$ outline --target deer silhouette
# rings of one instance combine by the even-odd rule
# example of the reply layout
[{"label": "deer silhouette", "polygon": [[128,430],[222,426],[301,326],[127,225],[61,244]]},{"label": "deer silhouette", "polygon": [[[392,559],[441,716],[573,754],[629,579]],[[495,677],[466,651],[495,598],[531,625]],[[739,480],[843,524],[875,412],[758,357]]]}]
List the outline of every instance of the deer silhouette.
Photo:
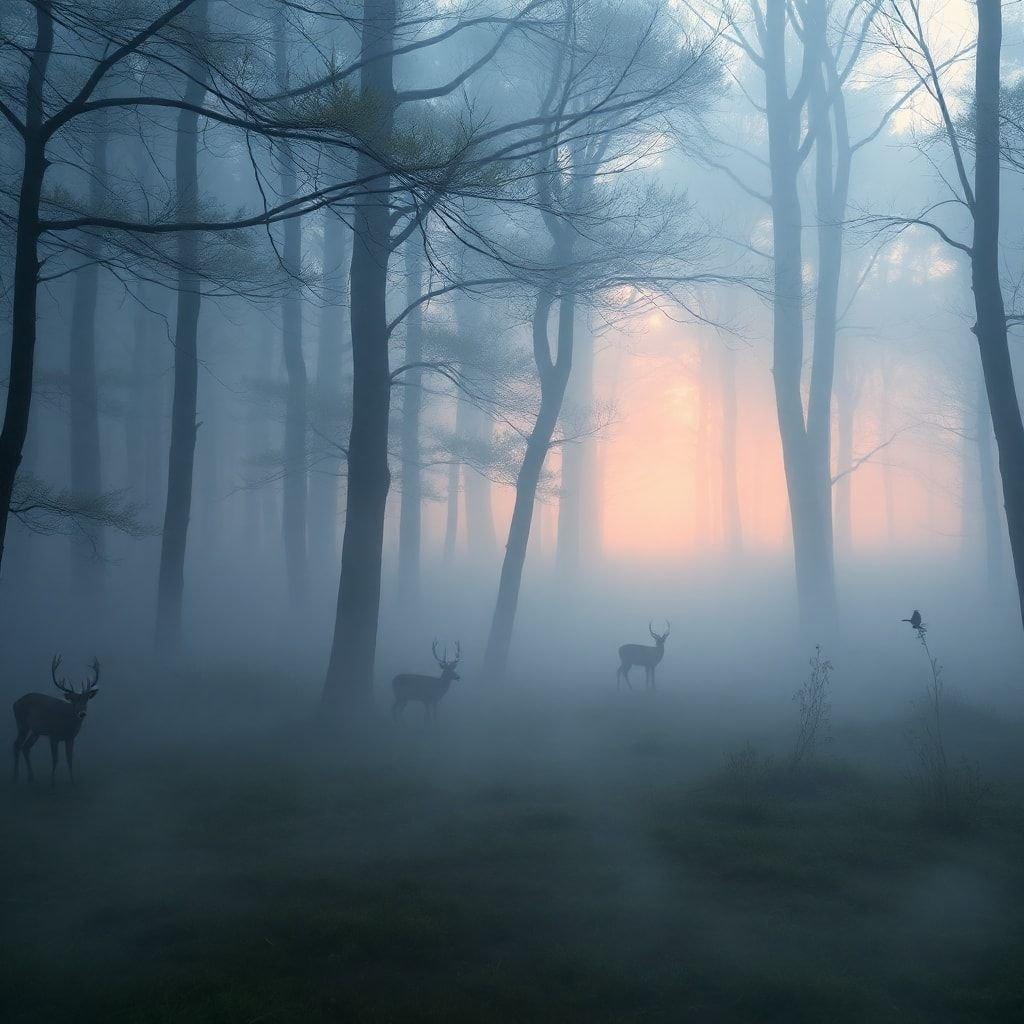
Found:
[{"label": "deer silhouette", "polygon": [[24,758],[29,782],[34,782],[34,777],[30,757],[31,748],[41,735],[49,738],[52,758],[51,787],[54,783],[60,743],[64,742],[66,759],[70,780],[74,785],[73,766],[74,742],[85,720],[88,703],[96,696],[100,669],[98,659],[94,659],[90,667],[93,674],[79,689],[69,686],[64,678],[58,678],[57,672],[62,660],[60,655],[55,655],[51,664],[51,675],[54,685],[65,694],[63,700],[39,693],[29,693],[18,699],[12,706],[18,731],[14,744],[14,781],[18,782],[19,756]]},{"label": "deer silhouette", "polygon": [[655,645],[625,644],[619,648],[620,665],[617,674],[617,689],[624,680],[628,688],[632,689],[629,673],[634,666],[644,667],[647,689],[655,690],[655,669],[664,657],[664,644],[670,634],[670,624],[667,620],[664,634],[657,634],[653,629],[653,624],[649,624],[650,635],[655,641]]},{"label": "deer silhouette", "polygon": [[456,641],[454,658],[449,660],[447,646],[443,655],[439,655],[437,648],[438,644],[435,638],[432,647],[433,655],[441,670],[440,676],[436,677],[423,674],[400,674],[394,677],[392,684],[394,695],[393,716],[397,721],[408,702],[419,702],[423,704],[427,721],[436,719],[437,705],[448,691],[452,681],[458,681],[460,677],[455,670],[461,658],[461,645]]}]

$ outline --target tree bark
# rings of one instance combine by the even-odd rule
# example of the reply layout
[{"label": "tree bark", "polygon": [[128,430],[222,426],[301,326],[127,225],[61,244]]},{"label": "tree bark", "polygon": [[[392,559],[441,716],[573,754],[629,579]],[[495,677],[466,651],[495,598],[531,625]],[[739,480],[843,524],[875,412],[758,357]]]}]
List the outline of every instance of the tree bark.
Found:
[{"label": "tree bark", "polygon": [[[398,562],[398,594],[400,603],[407,608],[414,606],[419,596],[421,548],[422,489],[419,442],[422,401],[422,370],[418,367],[407,371],[402,375],[401,466],[402,484],[399,529]],[[422,250],[418,243],[419,239],[414,236],[406,242],[405,257],[406,285],[406,305],[412,309],[405,318],[405,364],[414,365],[422,360],[422,305],[414,305],[422,294]]]},{"label": "tree bark", "polygon": [[[377,175],[375,192],[355,206],[353,251],[351,267],[351,321],[353,364],[353,411],[349,442],[346,511],[339,593],[333,642],[324,690],[325,704],[337,710],[354,710],[369,703],[372,693],[380,599],[382,553],[386,502],[390,484],[388,440],[391,389],[386,304],[388,265],[392,249],[388,180],[372,157],[364,152],[358,159],[357,178],[365,180]],[[395,0],[364,0],[361,46],[361,89],[364,96],[372,97],[377,109],[376,130],[384,142],[391,133],[394,117],[393,45],[397,19]]]},{"label": "tree bark", "polygon": [[541,404],[530,435],[516,481],[516,495],[500,577],[497,600],[484,657],[484,676],[492,680],[501,680],[506,670],[540,478],[560,414],[572,364],[573,344],[574,297],[571,292],[563,295],[559,305],[558,332],[555,360],[551,358],[548,330],[548,319],[554,297],[542,291],[538,297],[533,323],[533,349],[541,384]]},{"label": "tree bark", "polygon": [[997,446],[1005,509],[1021,613],[1024,618],[1024,427],[1015,386],[1008,341],[1004,302],[999,274],[1000,186],[1000,59],[1002,32],[1001,0],[978,0],[978,38],[976,54],[975,113],[975,176],[971,270],[977,320],[974,329],[979,345],[987,397]]},{"label": "tree bark", "polygon": [[[192,502],[193,475],[197,429],[198,348],[197,344],[201,299],[201,282],[196,270],[199,240],[194,232],[186,232],[178,235],[177,305],[175,339],[174,382],[166,500],[157,593],[156,646],[161,653],[175,655],[181,648],[185,557]],[[198,116],[192,109],[182,109],[178,114],[175,159],[177,213],[180,221],[194,220],[198,211]],[[201,103],[206,92],[206,67],[200,59],[192,59],[184,99],[193,107]],[[207,23],[208,0],[201,0],[192,8],[193,32],[202,39]]]},{"label": "tree bark", "polygon": [[37,337],[38,246],[41,190],[48,163],[45,154],[45,139],[42,133],[46,71],[53,45],[53,22],[49,3],[36,3],[36,37],[30,65],[26,91],[26,108],[22,178],[19,189],[12,296],[12,336],[7,398],[3,426],[0,432],[0,569],[2,565],[12,493],[27,434],[33,387],[35,345]]}]

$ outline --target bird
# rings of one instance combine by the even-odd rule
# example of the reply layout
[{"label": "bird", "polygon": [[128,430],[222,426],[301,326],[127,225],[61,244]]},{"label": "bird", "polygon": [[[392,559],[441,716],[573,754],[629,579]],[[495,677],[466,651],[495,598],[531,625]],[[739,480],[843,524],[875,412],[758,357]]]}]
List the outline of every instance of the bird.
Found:
[{"label": "bird", "polygon": [[911,617],[901,620],[908,623],[916,630],[920,630],[925,629],[921,614],[916,608],[913,612]]}]

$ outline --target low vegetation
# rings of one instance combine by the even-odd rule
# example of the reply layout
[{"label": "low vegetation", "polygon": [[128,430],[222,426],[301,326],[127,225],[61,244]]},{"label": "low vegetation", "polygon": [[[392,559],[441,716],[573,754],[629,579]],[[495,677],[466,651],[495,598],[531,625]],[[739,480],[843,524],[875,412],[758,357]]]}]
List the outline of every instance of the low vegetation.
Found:
[{"label": "low vegetation", "polygon": [[[241,735],[207,737],[184,762],[174,741],[136,734],[134,744],[82,742],[78,788],[19,787],[8,808],[18,840],[4,844],[5,909],[0,922],[0,989],[7,994],[5,1021],[130,1020],[134,1022],[525,1021],[1008,1021],[1024,1014],[1024,813],[996,787],[970,830],[950,831],[917,814],[917,794],[899,760],[880,766],[860,729],[838,718],[829,755],[791,766],[792,715],[770,728],[757,708],[743,724],[752,738],[737,750],[714,701],[604,693],[566,699],[517,692],[515,702],[464,694],[433,722],[382,723],[365,746],[335,749],[272,706]],[[869,739],[900,753],[906,721],[874,728]],[[1011,746],[1020,723],[988,717],[984,734]],[[264,693],[259,683],[224,679],[217,700]]]}]

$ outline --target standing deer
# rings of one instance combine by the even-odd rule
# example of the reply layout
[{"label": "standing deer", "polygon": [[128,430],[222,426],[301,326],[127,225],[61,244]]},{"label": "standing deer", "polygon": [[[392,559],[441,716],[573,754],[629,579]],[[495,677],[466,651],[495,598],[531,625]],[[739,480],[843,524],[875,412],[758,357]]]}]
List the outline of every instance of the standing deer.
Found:
[{"label": "standing deer", "polygon": [[64,742],[69,776],[73,785],[73,756],[74,742],[86,716],[88,702],[96,696],[100,669],[98,658],[90,665],[93,675],[78,689],[68,685],[65,679],[56,677],[62,659],[60,655],[55,655],[50,666],[54,685],[65,694],[63,700],[38,693],[29,693],[18,699],[13,706],[18,733],[14,746],[14,781],[18,782],[19,754],[24,756],[29,782],[34,781],[29,751],[41,735],[49,738],[52,758],[51,786],[55,785],[55,775],[58,759],[59,743]]},{"label": "standing deer", "polygon": [[436,639],[432,646],[433,655],[441,670],[440,676],[436,677],[420,674],[401,674],[394,677],[392,684],[394,695],[393,716],[397,721],[407,703],[416,701],[423,704],[427,721],[436,719],[437,705],[447,692],[452,681],[461,679],[455,670],[461,657],[461,645],[456,642],[454,659],[449,660],[446,646],[443,656],[438,655]]},{"label": "standing deer", "polygon": [[666,630],[662,635],[654,632],[652,623],[648,623],[651,637],[655,640],[655,646],[635,644],[624,644],[619,649],[620,664],[617,674],[617,688],[621,688],[621,682],[625,680],[627,687],[632,690],[629,673],[633,666],[642,666],[645,671],[645,680],[649,689],[655,689],[655,669],[664,657],[664,645],[670,633],[670,624],[666,619]]}]

